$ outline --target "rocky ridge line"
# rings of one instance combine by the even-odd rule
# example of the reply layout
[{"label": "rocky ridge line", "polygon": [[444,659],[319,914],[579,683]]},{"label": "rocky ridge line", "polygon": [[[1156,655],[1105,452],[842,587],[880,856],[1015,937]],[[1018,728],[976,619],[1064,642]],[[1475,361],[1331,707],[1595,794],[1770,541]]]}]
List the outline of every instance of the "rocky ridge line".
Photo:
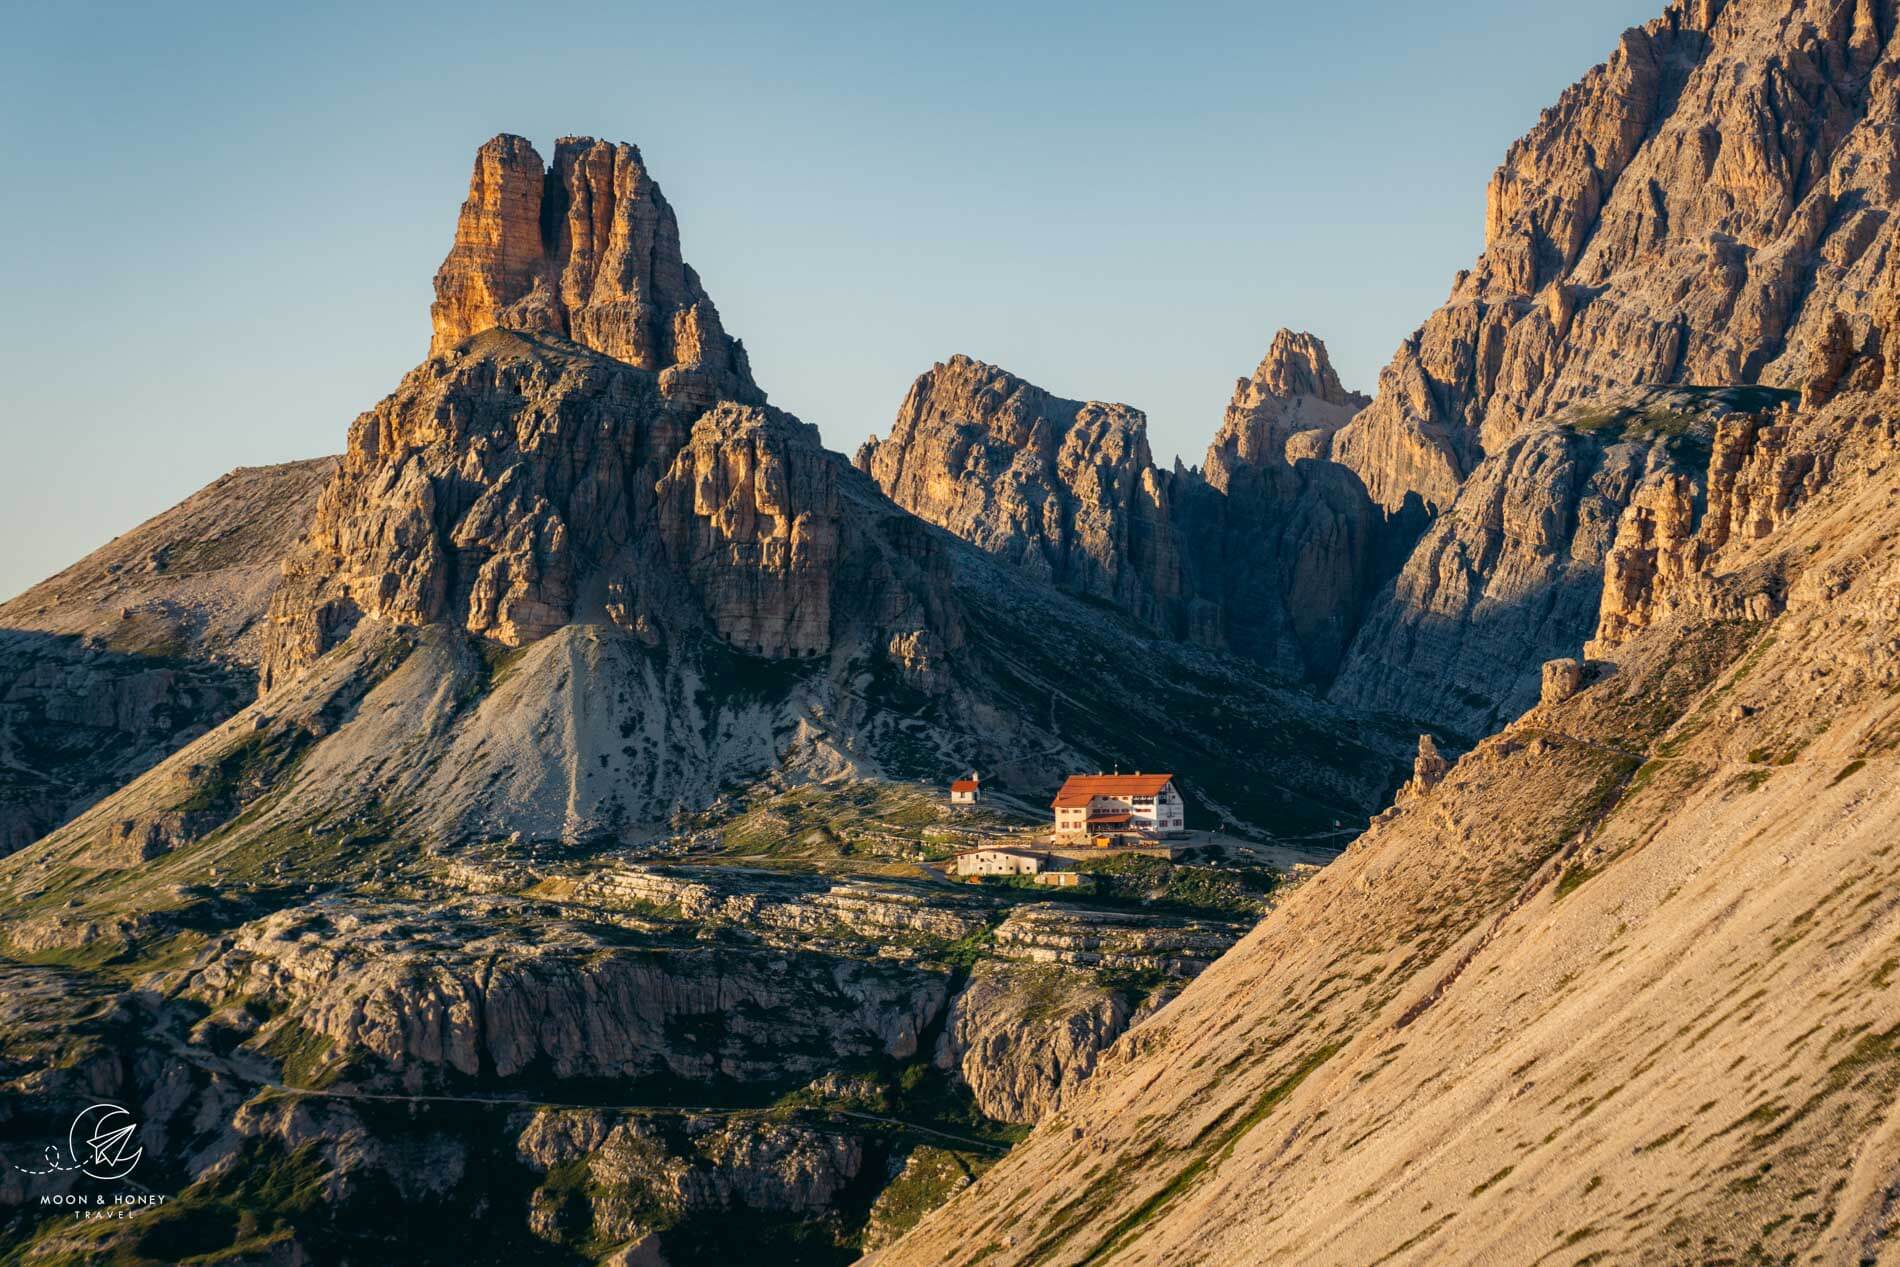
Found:
[{"label": "rocky ridge line", "polygon": [[1054,585],[1114,603],[1154,630],[1189,642],[1233,650],[1292,679],[1329,680],[1380,572],[1385,522],[1350,472],[1322,459],[1327,440],[1365,401],[1343,388],[1318,338],[1282,330],[1252,377],[1240,380],[1220,431],[1209,448],[1206,471],[1158,468],[1148,448],[1145,416],[1126,405],[1066,400],[964,355],[938,365],[915,381],[886,438],[862,445],[855,460],[898,505]]},{"label": "rocky ridge line", "polygon": [[1627,32],[1610,58],[1583,78],[1510,150],[1488,188],[1485,252],[1382,373],[1374,404],[1334,439],[1331,456],[1356,470],[1382,506],[1450,506],[1469,471],[1539,417],[1608,389],[1639,384],[1757,384],[1799,388],[1816,350],[1831,341],[1857,349],[1867,344],[1894,246],[1893,212],[1900,196],[1889,140],[1900,104],[1895,88],[1893,0],[1802,0],[1789,4],[1678,0],[1660,18]]}]

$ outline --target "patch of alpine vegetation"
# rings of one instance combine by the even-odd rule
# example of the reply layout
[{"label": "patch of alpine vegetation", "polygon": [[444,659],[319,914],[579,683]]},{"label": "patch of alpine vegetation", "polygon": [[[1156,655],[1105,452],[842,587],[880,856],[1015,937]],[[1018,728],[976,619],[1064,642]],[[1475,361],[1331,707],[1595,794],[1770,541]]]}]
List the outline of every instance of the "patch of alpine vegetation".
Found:
[{"label": "patch of alpine vegetation", "polygon": [[[1271,872],[1257,865],[1146,863],[1104,868],[1098,886],[948,885],[930,865],[972,839],[1026,830],[1027,810],[1004,803],[956,808],[919,786],[867,780],[735,795],[643,848],[506,839],[439,852],[410,837],[399,813],[366,809],[333,823],[292,798],[252,797],[250,772],[277,758],[276,734],[303,735],[287,702],[261,727],[235,727],[214,759],[180,763],[178,784],[235,817],[196,840],[106,871],[86,852],[23,857],[7,875],[20,917],[4,928],[13,1011],[3,1020],[10,1061],[0,1092],[21,1131],[52,1130],[78,1099],[106,1095],[135,1109],[176,1199],[161,1219],[83,1232],[20,1214],[3,1231],[11,1253],[106,1262],[225,1252],[414,1256],[432,1252],[426,1218],[473,1182],[508,1227],[496,1240],[522,1261],[570,1262],[645,1244],[674,1263],[733,1261],[772,1247],[803,1263],[846,1263],[956,1190],[1092,1074],[1102,1051],[1233,944],[1272,897]],[[383,683],[415,652],[390,643]],[[310,759],[300,747],[282,759],[306,778]]]}]

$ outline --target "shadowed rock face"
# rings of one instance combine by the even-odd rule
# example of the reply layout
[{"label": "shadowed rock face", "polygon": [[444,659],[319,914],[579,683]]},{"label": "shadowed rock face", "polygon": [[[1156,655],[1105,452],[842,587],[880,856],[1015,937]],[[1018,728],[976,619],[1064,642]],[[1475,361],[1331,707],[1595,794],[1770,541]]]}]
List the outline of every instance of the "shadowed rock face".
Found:
[{"label": "shadowed rock face", "polygon": [[1372,610],[1332,695],[1343,703],[1419,718],[1433,717],[1445,730],[1466,738],[1481,737],[1537,700],[1543,659],[1576,652],[1595,624],[1605,564],[1620,513],[1644,482],[1682,472],[1663,451],[1640,444],[1603,444],[1589,436],[1547,429],[1521,438],[1477,468],[1449,510],[1432,525],[1395,582]]},{"label": "shadowed rock face", "polygon": [[1187,473],[1177,474],[1175,519],[1191,561],[1190,588],[1196,599],[1196,637],[1268,666],[1288,678],[1318,683],[1330,681],[1358,623],[1362,607],[1377,583],[1385,521],[1352,473],[1323,460],[1306,459],[1293,463],[1236,464],[1223,470],[1224,491]]},{"label": "shadowed rock face", "polygon": [[1366,402],[1343,388],[1318,338],[1282,330],[1251,379],[1242,379],[1208,455],[1206,473],[1156,467],[1148,447],[1145,416],[1126,405],[1064,400],[990,365],[957,355],[916,380],[887,438],[867,441],[855,460],[901,506],[1042,579],[1116,604],[1158,632],[1232,650],[1293,679],[1327,680],[1335,670],[1376,577],[1384,519],[1351,472],[1322,458],[1327,438]]},{"label": "shadowed rock face", "polygon": [[0,763],[7,772],[0,801],[0,855],[22,847],[237,711],[255,694],[259,634],[283,554],[310,523],[318,496],[337,466],[333,458],[270,467],[237,469],[0,607]]},{"label": "shadowed rock face", "polygon": [[691,404],[666,398],[660,377],[567,342],[493,329],[410,373],[396,392],[355,422],[342,470],[322,497],[310,534],[291,555],[272,606],[260,685],[266,692],[299,672],[366,618],[409,627],[446,622],[509,647],[525,646],[577,621],[606,621],[651,645],[705,628],[744,652],[775,657],[821,655],[848,644],[880,649],[905,666],[926,646],[941,656],[960,642],[934,542],[868,489],[844,489],[862,478],[820,445],[815,430],[770,407],[726,402],[694,419]]},{"label": "shadowed rock face", "polygon": [[1724,507],[1746,444],[1793,395],[1766,389],[1632,388],[1560,412],[1510,441],[1468,476],[1452,506],[1430,526],[1391,587],[1373,604],[1330,695],[1346,705],[1419,719],[1469,739],[1488,733],[1538,702],[1543,661],[1579,655],[1599,628],[1622,628],[1615,613],[1629,612],[1626,624],[1648,623],[1640,598],[1651,572],[1675,566],[1711,488]]},{"label": "shadowed rock face", "polygon": [[496,327],[563,336],[634,366],[660,373],[665,394],[687,393],[706,405],[716,398],[761,401],[742,346],[726,335],[696,273],[682,260],[676,215],[649,174],[637,148],[583,137],[561,137],[549,168],[528,140],[504,133],[480,148],[453,246],[435,278],[431,355],[446,352],[471,335]]},{"label": "shadowed rock face", "polygon": [[1183,478],[1179,517],[1188,524],[1196,590],[1219,612],[1220,641],[1237,652],[1299,678],[1326,683],[1337,670],[1367,600],[1392,565],[1384,565],[1393,528],[1368,497],[1356,474],[1325,459],[1330,437],[1368,402],[1342,386],[1318,337],[1282,329],[1251,378],[1241,380],[1206,455],[1201,482]]},{"label": "shadowed rock face", "polygon": [[1359,473],[1377,501],[1394,509],[1412,492],[1439,509],[1450,505],[1463,478],[1534,419],[1610,387],[1668,383],[1799,385],[1817,351],[1832,338],[1856,350],[1876,338],[1870,326],[1895,241],[1892,213],[1900,192],[1890,135],[1900,100],[1894,91],[1893,0],[1719,3],[1679,0],[1661,18],[1627,32],[1610,58],[1573,86],[1507,154],[1488,188],[1485,253],[1383,372],[1374,406],[1337,436],[1331,453]]},{"label": "shadowed rock face", "polygon": [[960,355],[934,367],[915,381],[886,440],[866,442],[855,460],[897,504],[1043,579],[1121,605],[1152,625],[1168,625],[1179,619],[1180,567],[1168,521],[1167,479],[1155,466],[1148,446],[1145,416],[1129,406],[1062,399],[997,368]]}]

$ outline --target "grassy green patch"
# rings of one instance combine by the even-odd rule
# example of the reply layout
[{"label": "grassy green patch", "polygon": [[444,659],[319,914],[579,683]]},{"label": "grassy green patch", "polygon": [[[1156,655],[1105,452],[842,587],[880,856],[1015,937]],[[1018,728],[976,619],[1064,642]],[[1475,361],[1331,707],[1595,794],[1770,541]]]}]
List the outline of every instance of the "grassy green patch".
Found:
[{"label": "grassy green patch", "polygon": [[1471,1198],[1476,1198],[1503,1181],[1512,1174],[1515,1166],[1506,1166],[1474,1187],[1469,1194]]},{"label": "grassy green patch", "polygon": [[1640,1146],[1636,1152],[1646,1153],[1665,1146],[1684,1134],[1687,1129],[1687,1123],[1674,1128]]},{"label": "grassy green patch", "polygon": [[912,1150],[902,1171],[879,1195],[871,1210],[871,1223],[887,1241],[901,1235],[977,1177],[994,1160],[976,1153],[925,1145]]},{"label": "grassy green patch", "polygon": [[213,814],[227,818],[286,778],[311,742],[311,736],[301,728],[285,726],[254,731],[221,752],[209,767],[193,771],[193,790],[173,808],[184,814]]},{"label": "grassy green patch", "polygon": [[1264,900],[1280,882],[1279,873],[1263,867],[1210,867],[1175,863],[1159,857],[1125,854],[1107,858],[1083,860],[1076,869],[1094,882],[1093,896],[1114,898],[1197,913],[1205,912],[1235,918],[1256,918],[1264,909]]},{"label": "grassy green patch", "polygon": [[1555,897],[1559,900],[1576,890],[1589,880],[1600,874],[1604,868],[1600,866],[1593,867],[1580,863],[1573,863],[1564,870],[1555,888]]},{"label": "grassy green patch", "polygon": [[1865,759],[1856,759],[1851,761],[1838,772],[1831,781],[1830,786],[1836,786],[1848,779],[1865,767],[1866,763]]},{"label": "grassy green patch", "polygon": [[332,1043],[329,1037],[309,1031],[293,1021],[284,1023],[262,1047],[263,1052],[279,1063],[284,1083],[288,1086],[306,1089],[321,1089],[334,1082],[341,1071],[330,1063]]},{"label": "grassy green patch", "polygon": [[475,640],[475,646],[483,668],[485,693],[498,689],[513,674],[528,650],[527,645],[510,647],[504,644],[483,638]]}]

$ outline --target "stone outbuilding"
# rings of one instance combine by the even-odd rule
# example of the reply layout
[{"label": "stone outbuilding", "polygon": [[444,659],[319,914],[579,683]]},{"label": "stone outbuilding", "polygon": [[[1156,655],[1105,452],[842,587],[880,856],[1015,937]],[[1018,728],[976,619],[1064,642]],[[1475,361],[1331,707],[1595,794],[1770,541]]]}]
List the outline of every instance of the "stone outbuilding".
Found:
[{"label": "stone outbuilding", "polygon": [[960,876],[978,877],[991,875],[1002,876],[1038,876],[1057,867],[1056,860],[1048,853],[1008,846],[990,846],[970,850],[958,855],[955,860],[954,873]]}]

